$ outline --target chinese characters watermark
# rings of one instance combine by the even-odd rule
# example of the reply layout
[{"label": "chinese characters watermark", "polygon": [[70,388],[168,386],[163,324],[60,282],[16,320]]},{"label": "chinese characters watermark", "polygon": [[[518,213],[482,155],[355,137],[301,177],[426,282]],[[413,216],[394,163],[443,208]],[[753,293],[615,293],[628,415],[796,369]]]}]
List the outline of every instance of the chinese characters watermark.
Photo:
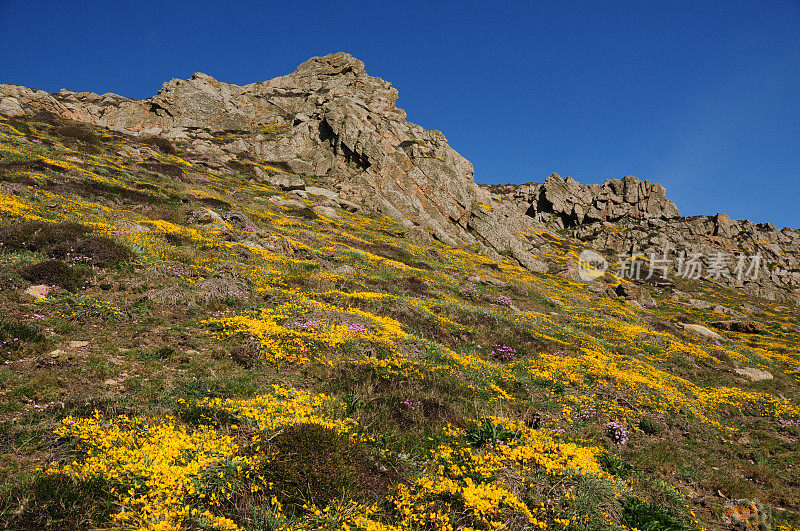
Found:
[{"label": "chinese characters watermark", "polygon": [[[761,254],[752,255],[717,252],[711,255],[700,253],[687,254],[684,250],[671,256],[670,251],[666,250],[659,254],[652,252],[647,255],[636,252],[622,253],[618,255],[616,269],[612,271],[617,277],[638,280],[660,279],[666,281],[673,269],[676,276],[688,279],[698,279],[704,276],[718,281],[724,279],[735,280],[739,283],[756,280],[760,272]],[[578,271],[580,279],[587,282],[597,279],[609,271],[610,265],[603,256],[593,250],[585,250],[580,253],[578,263]]]}]

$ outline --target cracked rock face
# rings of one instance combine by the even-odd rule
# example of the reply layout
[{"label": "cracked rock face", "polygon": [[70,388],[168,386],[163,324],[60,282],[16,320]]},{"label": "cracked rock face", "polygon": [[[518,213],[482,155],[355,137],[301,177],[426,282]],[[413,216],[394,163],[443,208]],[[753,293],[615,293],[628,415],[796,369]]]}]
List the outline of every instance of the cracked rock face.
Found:
[{"label": "cracked rock face", "polygon": [[[630,176],[589,185],[553,174],[540,184],[476,186],[472,164],[449,146],[443,134],[406,121],[406,113],[395,106],[399,94],[387,81],[367,75],[363,62],[343,52],[306,60],[291,74],[243,86],[221,82],[201,72],[186,80],[172,79],[152,98],[137,100],[116,95],[66,91],[51,93],[13,85],[0,85],[0,113],[10,116],[34,115],[44,111],[69,119],[130,134],[155,135],[184,142],[188,150],[221,163],[236,157],[250,158],[289,171],[276,175],[260,175],[263,181],[300,193],[309,178],[331,193],[339,205],[376,211],[402,222],[419,241],[431,237],[453,246],[472,245],[496,260],[511,259],[532,271],[543,272],[550,268],[541,258],[546,243],[540,231],[570,228],[574,236],[588,246],[618,253],[637,249],[658,252],[666,245],[689,252],[711,253],[720,249],[764,254],[762,275],[743,286],[755,295],[796,300],[800,286],[800,251],[797,231],[733,220],[726,216],[682,218],[662,185]],[[725,278],[720,282],[735,286],[735,282]]]},{"label": "cracked rock face", "polygon": [[[744,220],[733,220],[723,213],[715,216],[700,216],[667,219],[624,219],[612,224],[598,222],[574,228],[574,236],[592,247],[619,254],[635,252],[661,259],[666,251],[675,267],[678,256],[690,257],[697,256],[706,271],[714,261],[724,260],[724,271],[715,281],[720,284],[741,289],[750,294],[772,300],[796,301],[800,295],[800,231],[789,228],[779,230],[770,224],[758,224]],[[737,274],[736,268],[742,255],[746,258],[742,275]],[[748,270],[755,262],[756,270]],[[750,258],[760,256],[757,262]]]},{"label": "cracked rock face", "polygon": [[620,179],[610,179],[601,184],[582,185],[570,177],[563,178],[556,174],[552,174],[542,183],[533,183],[512,187],[488,187],[502,193],[505,200],[526,213],[537,221],[553,228],[562,228],[600,221],[607,221],[611,222],[626,218],[651,219],[672,219],[681,216],[675,204],[666,198],[666,189],[660,184],[642,180],[630,175]]},{"label": "cracked rock face", "polygon": [[[503,218],[514,218],[513,226],[528,226],[528,218],[504,207],[483,210],[477,205],[489,195],[475,184],[472,164],[449,146],[443,134],[407,122],[405,112],[395,106],[399,94],[387,81],[367,75],[362,62],[345,53],[311,58],[289,75],[243,86],[220,82],[199,72],[187,80],[172,79],[153,98],[137,100],[110,94],[79,93],[64,90],[53,94],[13,85],[0,85],[0,96],[6,108],[18,111],[16,103],[30,115],[43,110],[70,119],[133,134],[157,135],[191,142],[196,152],[221,157],[244,154],[268,163],[280,163],[294,173],[314,176],[343,199],[357,202],[412,226],[424,227],[436,238],[451,245],[475,245],[494,256],[509,251],[526,266],[543,271],[543,264],[530,254],[536,243],[513,235]],[[220,131],[241,133],[238,139],[220,148],[207,140]]]}]

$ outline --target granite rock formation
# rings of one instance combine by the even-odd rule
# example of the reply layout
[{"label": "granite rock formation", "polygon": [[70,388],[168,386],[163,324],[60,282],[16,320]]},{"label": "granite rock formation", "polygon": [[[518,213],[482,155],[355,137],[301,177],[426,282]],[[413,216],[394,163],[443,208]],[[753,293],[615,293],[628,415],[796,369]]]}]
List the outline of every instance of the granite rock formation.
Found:
[{"label": "granite rock formation", "polygon": [[44,113],[133,135],[156,135],[182,143],[183,147],[210,160],[210,164],[253,159],[277,171],[254,170],[263,182],[305,195],[320,196],[330,204],[353,210],[373,210],[401,221],[414,239],[434,238],[453,246],[473,246],[495,259],[510,259],[533,271],[544,272],[550,268],[543,258],[549,247],[543,231],[566,230],[581,243],[611,254],[636,251],[661,253],[665,248],[710,256],[719,251],[762,255],[759,279],[743,283],[736,276],[718,279],[723,284],[749,289],[755,295],[796,301],[800,284],[800,250],[797,231],[730,219],[724,215],[682,218],[662,185],[631,176],[588,185],[553,174],[540,184],[476,186],[472,164],[449,146],[441,131],[427,130],[406,120],[406,113],[395,106],[399,94],[387,81],[367,75],[363,63],[344,52],[308,59],[291,74],[243,86],[221,82],[199,72],[187,80],[172,79],[153,97],[140,101],[116,95],[62,90],[56,94],[14,85],[0,85],[0,113],[9,116],[34,116]]}]

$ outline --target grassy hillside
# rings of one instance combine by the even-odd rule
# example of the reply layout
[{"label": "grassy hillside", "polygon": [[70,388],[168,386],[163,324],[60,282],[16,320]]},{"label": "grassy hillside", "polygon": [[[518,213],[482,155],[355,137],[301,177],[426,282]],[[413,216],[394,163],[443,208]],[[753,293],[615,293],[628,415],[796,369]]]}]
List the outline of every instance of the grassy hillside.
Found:
[{"label": "grassy hillside", "polygon": [[[91,129],[43,115],[34,120],[0,120],[0,520],[8,528],[277,529],[719,529],[729,518],[769,519],[774,530],[800,527],[800,318],[795,309],[758,300],[705,281],[649,289],[657,305],[644,309],[611,293],[620,280],[610,275],[590,285],[568,279],[580,247],[566,235],[545,235],[561,253],[550,257],[553,274],[537,274],[411,234],[391,219],[324,206],[323,198],[279,191],[256,177],[282,170],[262,161],[191,157],[182,145]],[[705,324],[729,318],[726,308],[743,313],[757,325],[757,334],[722,331],[723,341],[692,335],[681,323]],[[775,378],[753,382],[733,371],[739,367],[766,370]],[[687,304],[679,292],[712,304]],[[40,285],[40,300],[24,291]]]}]

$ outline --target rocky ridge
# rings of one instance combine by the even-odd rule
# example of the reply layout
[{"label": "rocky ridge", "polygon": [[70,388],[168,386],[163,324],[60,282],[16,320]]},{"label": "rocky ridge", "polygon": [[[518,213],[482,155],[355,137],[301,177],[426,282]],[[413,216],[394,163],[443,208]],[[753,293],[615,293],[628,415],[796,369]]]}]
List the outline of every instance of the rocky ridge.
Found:
[{"label": "rocky ridge", "polygon": [[[434,238],[453,246],[473,246],[494,259],[511,258],[531,271],[547,272],[546,254],[554,251],[544,231],[567,229],[581,242],[612,254],[638,250],[661,253],[665,247],[690,253],[703,253],[706,260],[715,252],[762,254],[764,258],[759,277],[744,283],[733,277],[718,279],[725,285],[742,287],[764,297],[796,301],[800,288],[800,250],[797,243],[797,231],[733,220],[722,214],[715,217],[682,218],[662,185],[630,176],[589,185],[553,174],[543,182],[512,186],[480,186],[475,183],[472,164],[448,145],[443,133],[407,122],[405,112],[395,106],[399,94],[387,81],[367,75],[362,62],[343,52],[309,59],[290,74],[262,82],[241,86],[221,82],[199,72],[187,80],[172,79],[152,98],[137,100],[116,95],[66,91],[53,93],[12,85],[0,85],[0,113],[11,116],[45,113],[134,135],[155,135],[186,143],[189,151],[216,161],[255,160],[274,167],[275,172],[258,171],[258,177],[276,186],[306,194],[319,195],[338,206],[375,210],[407,225],[409,237],[420,239]],[[313,179],[316,186],[306,187],[303,175]]]}]

